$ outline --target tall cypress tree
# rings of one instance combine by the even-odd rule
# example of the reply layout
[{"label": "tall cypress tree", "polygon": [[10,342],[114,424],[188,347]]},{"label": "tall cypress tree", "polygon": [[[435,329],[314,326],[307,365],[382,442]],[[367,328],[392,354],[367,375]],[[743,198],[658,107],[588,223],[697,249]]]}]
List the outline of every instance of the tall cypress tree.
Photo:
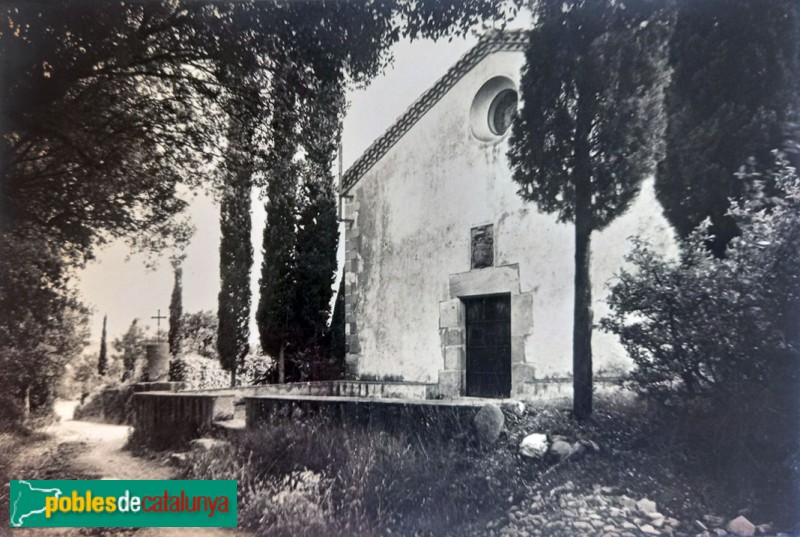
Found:
[{"label": "tall cypress tree", "polygon": [[168,340],[170,353],[173,357],[177,357],[180,352],[182,335],[181,325],[182,311],[182,270],[177,261],[173,264],[174,272],[174,284],[169,307],[169,323]]},{"label": "tall cypress tree", "polygon": [[260,297],[256,316],[262,350],[277,359],[278,382],[286,382],[286,352],[293,335],[292,308],[294,300],[296,276],[295,272],[296,212],[299,171],[295,156],[298,149],[297,130],[298,120],[296,106],[297,102],[295,74],[289,65],[276,72],[272,89],[273,113],[271,123],[273,142],[266,160],[268,185],[267,186],[266,221],[263,239],[263,259],[259,284]]},{"label": "tall cypress tree", "polygon": [[105,376],[108,368],[107,341],[107,315],[104,315],[99,356],[98,361],[98,374],[101,376]]},{"label": "tall cypress tree", "polygon": [[252,160],[248,152],[253,133],[252,125],[245,119],[245,123],[233,124],[228,146],[226,169],[220,204],[221,241],[220,246],[220,274],[221,284],[218,299],[218,316],[217,347],[221,364],[231,375],[231,386],[235,385],[236,371],[241,367],[249,349],[250,289],[250,272],[253,261],[253,251],[251,243],[251,228],[250,199],[252,188]]},{"label": "tall cypress tree", "polygon": [[765,171],[774,161],[770,151],[781,148],[794,137],[789,125],[796,120],[800,42],[800,5],[794,0],[774,0],[767,2],[748,0],[679,0],[674,33],[670,46],[670,60],[673,72],[666,96],[668,119],[665,160],[659,166],[656,184],[657,197],[664,206],[666,216],[684,238],[706,218],[711,218],[711,231],[715,236],[709,247],[718,256],[723,255],[726,245],[738,232],[727,212],[730,198],[740,198],[745,192],[745,183],[735,175],[745,163],[754,171]]},{"label": "tall cypress tree", "polygon": [[546,212],[557,214],[559,222],[574,222],[575,257],[573,339],[573,412],[576,419],[585,419],[592,413],[592,303],[590,273],[591,233],[602,229],[627,208],[638,193],[640,182],[653,168],[658,144],[663,130],[662,94],[666,76],[666,43],[669,25],[654,14],[650,3],[642,2],[625,3],[602,0],[595,2],[543,0],[538,5],[538,23],[531,36],[521,82],[523,106],[514,123],[508,156],[513,170],[513,178],[520,186],[519,194]]},{"label": "tall cypress tree", "polygon": [[[334,82],[320,84],[304,108],[301,133],[305,157],[303,169],[295,255],[296,277],[293,311],[297,351],[306,350],[305,356],[310,359],[327,361],[330,311],[337,265],[338,228],[336,199],[332,169],[338,146],[341,119],[344,106],[344,98],[341,85]],[[312,364],[296,364],[309,370]]]}]

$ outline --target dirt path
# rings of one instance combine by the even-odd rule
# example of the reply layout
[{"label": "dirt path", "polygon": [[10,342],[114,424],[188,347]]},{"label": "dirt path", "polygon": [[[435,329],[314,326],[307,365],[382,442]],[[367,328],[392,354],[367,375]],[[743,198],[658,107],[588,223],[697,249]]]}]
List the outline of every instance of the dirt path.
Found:
[{"label": "dirt path", "polygon": [[[173,469],[159,462],[135,457],[123,449],[128,437],[129,426],[106,424],[72,420],[77,401],[58,401],[54,408],[61,420],[43,430],[51,436],[59,447],[74,446],[76,455],[68,463],[75,476],[89,476],[95,479],[170,479],[174,477]],[[18,536],[75,537],[85,535],[102,536],[169,537],[250,537],[251,534],[240,531],[217,528],[149,528],[137,530],[95,529],[31,529],[14,529],[11,535]],[[35,459],[47,456],[48,447],[43,445],[34,448],[24,454],[25,464],[36,464]]]},{"label": "dirt path", "polygon": [[169,479],[173,477],[172,469],[148,460],[137,458],[122,449],[127,441],[129,428],[123,425],[115,425],[73,420],[72,415],[77,402],[71,401],[58,401],[54,407],[61,420],[45,430],[55,437],[59,443],[71,443],[78,442],[86,444],[86,449],[71,462],[77,472],[95,476],[99,479]]}]

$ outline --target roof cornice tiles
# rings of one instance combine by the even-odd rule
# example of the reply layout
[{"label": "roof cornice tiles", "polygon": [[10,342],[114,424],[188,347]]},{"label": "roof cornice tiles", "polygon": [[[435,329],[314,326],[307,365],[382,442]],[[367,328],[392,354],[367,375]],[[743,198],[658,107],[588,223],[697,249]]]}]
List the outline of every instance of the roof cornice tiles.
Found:
[{"label": "roof cornice tiles", "polygon": [[528,32],[523,30],[513,31],[493,31],[482,36],[478,43],[455,63],[433,86],[424,93],[402,114],[386,132],[372,143],[368,148],[343,175],[341,185],[341,193],[345,193],[356,184],[365,173],[371,169],[402,136],[406,134],[417,121],[426,113],[469,71],[490,54],[501,51],[524,51],[528,42]]}]

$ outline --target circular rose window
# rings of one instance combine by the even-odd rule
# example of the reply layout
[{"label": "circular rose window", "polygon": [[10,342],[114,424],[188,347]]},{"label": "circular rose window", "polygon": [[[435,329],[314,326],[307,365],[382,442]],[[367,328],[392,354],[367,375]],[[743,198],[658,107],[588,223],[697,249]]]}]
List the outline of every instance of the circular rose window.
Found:
[{"label": "circular rose window", "polygon": [[495,98],[490,106],[488,115],[489,127],[492,132],[497,135],[503,135],[510,127],[512,119],[516,111],[518,98],[517,97],[517,92],[510,89],[501,91]]}]

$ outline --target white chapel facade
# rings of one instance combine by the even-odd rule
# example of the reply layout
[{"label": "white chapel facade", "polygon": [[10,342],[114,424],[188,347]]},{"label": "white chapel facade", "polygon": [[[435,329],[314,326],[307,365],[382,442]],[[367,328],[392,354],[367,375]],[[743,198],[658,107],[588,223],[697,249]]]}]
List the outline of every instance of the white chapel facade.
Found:
[{"label": "white chapel facade", "polygon": [[[486,35],[396,121],[343,176],[341,191],[345,229],[345,326],[348,370],[358,378],[438,384],[439,396],[520,397],[541,379],[567,378],[571,371],[574,255],[573,225],[557,223],[555,215],[543,213],[519,197],[507,159],[510,120],[518,105],[520,72],[524,64],[525,32],[493,32]],[[608,280],[623,266],[629,236],[639,234],[668,249],[675,240],[654,195],[652,178],[647,178],[630,210],[592,238],[593,307],[596,321],[604,314]],[[594,366],[597,372],[627,364],[627,357],[615,338],[596,329],[593,336]]]}]

